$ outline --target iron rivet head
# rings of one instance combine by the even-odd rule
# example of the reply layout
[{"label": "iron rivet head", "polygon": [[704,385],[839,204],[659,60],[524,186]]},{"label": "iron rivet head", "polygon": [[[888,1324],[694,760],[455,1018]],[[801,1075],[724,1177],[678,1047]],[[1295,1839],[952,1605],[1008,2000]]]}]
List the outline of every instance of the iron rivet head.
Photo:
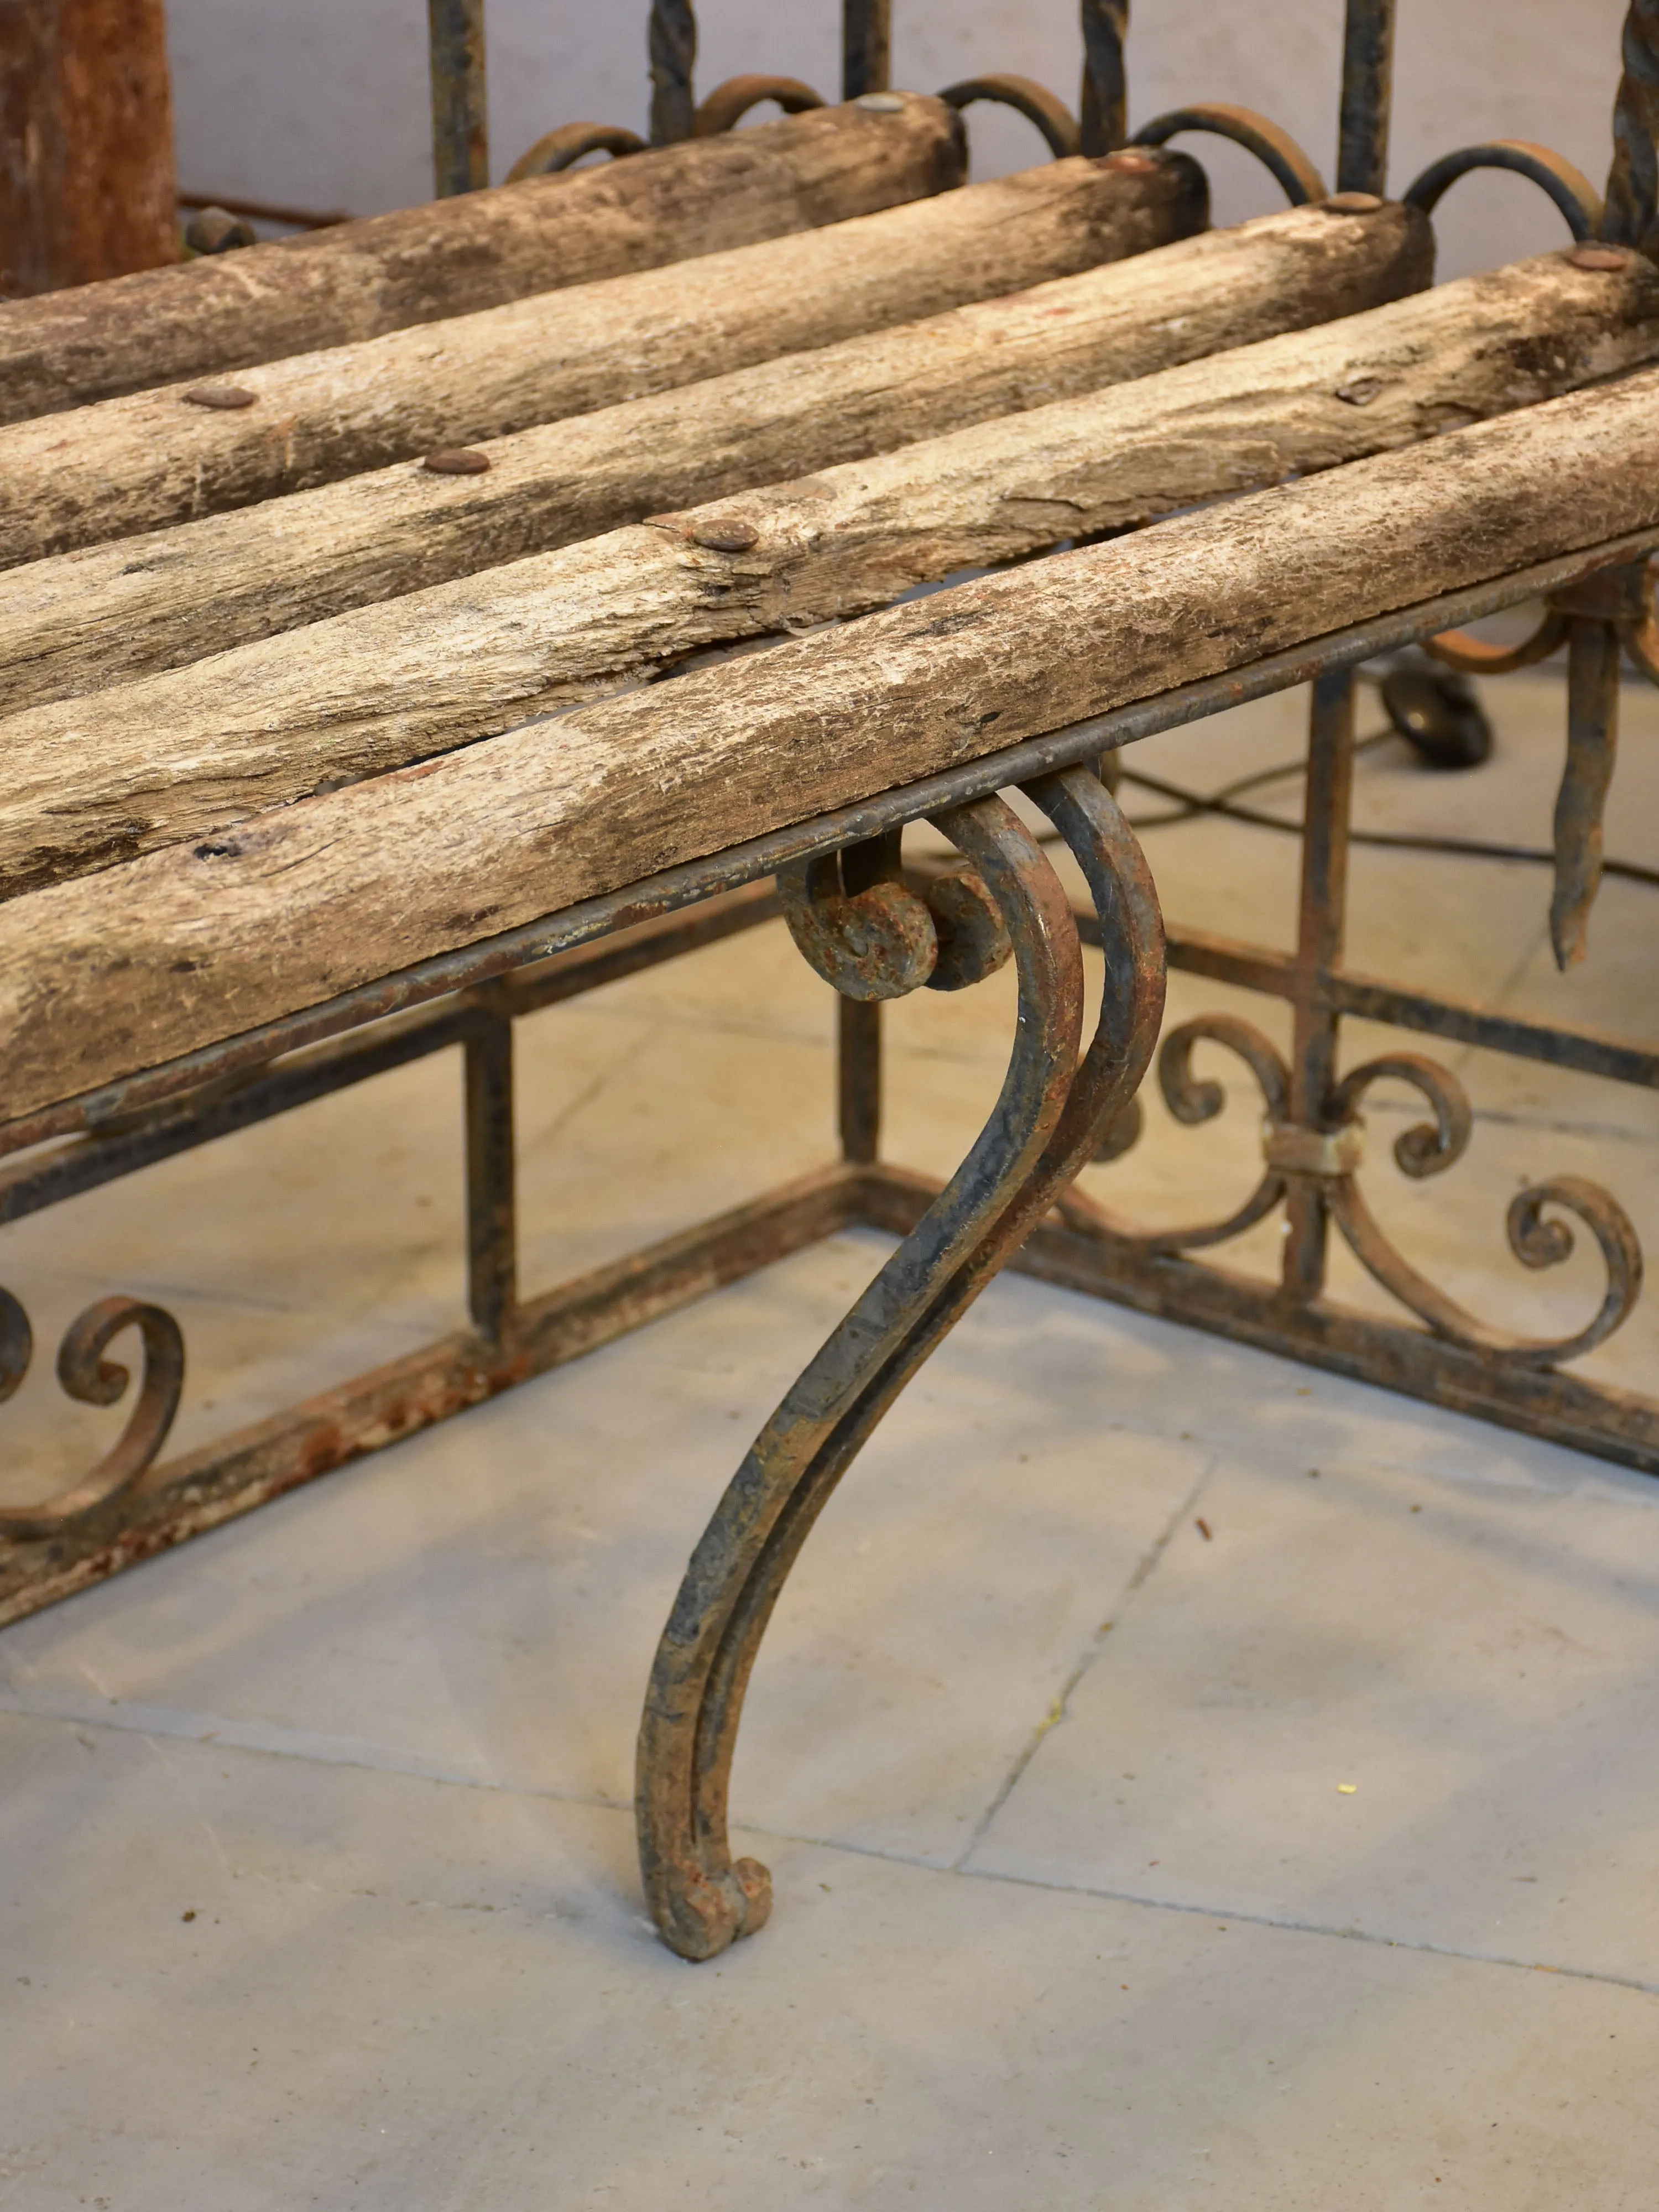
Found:
[{"label": "iron rivet head", "polygon": [[1098,166],[1103,168],[1127,173],[1142,174],[1153,173],[1159,166],[1157,157],[1150,152],[1132,149],[1122,149],[1100,157]]},{"label": "iron rivet head", "polygon": [[702,547],[722,552],[738,552],[757,544],[759,532],[751,526],[738,520],[723,522],[714,522],[696,527],[692,532],[692,542]]},{"label": "iron rivet head", "polygon": [[1608,272],[1621,270],[1629,265],[1629,253],[1621,248],[1596,245],[1581,245],[1571,251],[1567,257],[1570,265],[1586,270]]},{"label": "iron rivet head", "polygon": [[234,411],[255,405],[257,395],[246,388],[228,385],[210,385],[194,386],[182,396],[188,404],[213,410]]},{"label": "iron rivet head", "polygon": [[866,112],[878,114],[896,114],[904,112],[906,103],[902,98],[892,93],[875,92],[860,96],[852,103]]},{"label": "iron rivet head", "polygon": [[1323,204],[1327,210],[1347,214],[1375,213],[1385,204],[1378,195],[1363,191],[1341,191],[1330,196]]},{"label": "iron rivet head", "polygon": [[439,450],[427,455],[422,465],[426,471],[437,474],[474,475],[487,472],[492,465],[489,456],[477,449],[459,448]]}]

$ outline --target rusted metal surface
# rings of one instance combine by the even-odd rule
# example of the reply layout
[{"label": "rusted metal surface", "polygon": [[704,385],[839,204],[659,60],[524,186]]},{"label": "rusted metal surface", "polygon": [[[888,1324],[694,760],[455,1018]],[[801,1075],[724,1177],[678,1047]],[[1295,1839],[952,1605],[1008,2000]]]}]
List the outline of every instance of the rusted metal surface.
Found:
[{"label": "rusted metal surface", "polygon": [[1563,971],[1583,960],[1587,950],[1589,916],[1601,884],[1603,856],[1603,817],[1616,754],[1620,642],[1616,625],[1592,616],[1575,614],[1568,619],[1568,726],[1566,759],[1554,814],[1555,880],[1550,910],[1551,939],[1556,963]]},{"label": "rusted metal surface", "polygon": [[1079,106],[1080,151],[1090,155],[1108,153],[1122,145],[1127,137],[1127,95],[1124,48],[1129,18],[1129,0],[1080,0],[1080,22],[1084,55],[1083,77]]},{"label": "rusted metal surface", "polygon": [[[95,1303],[76,1318],[63,1339],[57,1361],[57,1377],[66,1395],[82,1403],[109,1407],[122,1400],[131,1379],[127,1368],[102,1356],[112,1340],[131,1328],[138,1330],[144,1364],[135,1405],[122,1436],[89,1475],[67,1491],[34,1506],[0,1508],[0,1537],[21,1540],[57,1537],[108,1520],[153,1462],[170,1430],[183,1389],[185,1358],[182,1334],[173,1316],[159,1305],[113,1295]],[[24,1309],[10,1293],[0,1290],[0,1401],[10,1396],[25,1377],[32,1353],[32,1332]]]},{"label": "rusted metal surface", "polygon": [[842,98],[848,100],[887,89],[890,87],[891,52],[891,0],[842,0]]},{"label": "rusted metal surface", "polygon": [[732,130],[755,107],[770,102],[787,114],[806,112],[826,104],[814,89],[797,78],[751,73],[727,79],[703,99],[695,111],[691,136],[705,137]]},{"label": "rusted metal surface", "polygon": [[0,1547],[0,1624],[22,1617],[298,1487],[600,1346],[864,1218],[866,1172],[833,1166],[585,1276],[518,1308],[508,1340],[495,1345],[471,1331],[459,1332],[185,1457],[148,1467],[125,1492],[118,1520],[99,1516],[42,1539]]},{"label": "rusted metal surface", "polygon": [[1622,72],[1614,103],[1613,161],[1606,192],[1602,234],[1610,240],[1635,246],[1652,258],[1659,258],[1659,0],[1631,0],[1622,31],[1621,53]]},{"label": "rusted metal surface", "polygon": [[1575,240],[1588,241],[1598,237],[1602,220],[1602,202],[1592,184],[1573,164],[1548,148],[1524,140],[1495,140],[1463,149],[1435,161],[1413,180],[1402,196],[1407,203],[1430,213],[1453,183],[1472,172],[1498,170],[1522,176],[1539,186],[1560,210]]},{"label": "rusted metal surface", "polygon": [[1078,936],[1057,878],[1029,833],[1000,800],[987,799],[936,817],[994,897],[1013,942],[1021,996],[1014,1052],[997,1108],[966,1161],[785,1398],[744,1461],[694,1554],[658,1651],[640,1732],[636,1808],[646,1895],[664,1938],[686,1958],[709,1958],[763,1923],[770,1907],[770,1876],[755,1860],[732,1861],[726,1832],[726,1793],[744,1691],[765,1627],[792,1564],[836,1483],[900,1390],[1041,1218],[1091,1151],[1101,1127],[1133,1093],[1152,1051],[1164,999],[1161,927],[1149,875],[1114,801],[1091,772],[1075,768],[1029,787],[1083,867],[1101,922],[1107,972],[1096,1039],[1078,1065],[1084,987]]},{"label": "rusted metal surface", "polygon": [[[1286,131],[1252,109],[1220,103],[1199,103],[1170,111],[1137,130],[1132,143],[1137,145],[1161,146],[1179,134],[1192,132],[1220,137],[1251,153],[1274,177],[1291,205],[1326,200],[1328,189],[1316,164]],[[1370,211],[1351,206],[1340,210],[1349,213]],[[1370,204],[1380,207],[1382,200],[1373,198]]]},{"label": "rusted metal surface", "polygon": [[428,0],[434,157],[434,193],[440,198],[483,188],[489,183],[483,0]]},{"label": "rusted metal surface", "polygon": [[1336,181],[1338,191],[1361,191],[1378,194],[1386,192],[1390,114],[1395,0],[1346,0],[1340,106]]},{"label": "rusted metal surface", "polygon": [[1082,151],[1079,123],[1062,100],[1034,80],[1012,73],[989,73],[963,80],[943,89],[939,96],[958,111],[982,102],[1009,106],[1026,118],[1037,129],[1053,155],[1060,159]]},{"label": "rusted metal surface", "polygon": [[696,111],[693,87],[697,41],[696,23],[691,0],[652,0],[647,33],[647,50],[651,88],[649,137],[652,145],[671,144],[692,136]]}]

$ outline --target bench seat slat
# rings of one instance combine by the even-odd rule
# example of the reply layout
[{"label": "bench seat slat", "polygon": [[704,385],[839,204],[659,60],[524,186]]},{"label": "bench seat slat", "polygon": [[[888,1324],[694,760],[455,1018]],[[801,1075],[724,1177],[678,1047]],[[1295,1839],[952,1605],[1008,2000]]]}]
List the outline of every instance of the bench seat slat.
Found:
[{"label": "bench seat slat", "polygon": [[487,737],[714,645],[856,613],[952,573],[1395,447],[1659,356],[1659,272],[1633,256],[1623,271],[1586,271],[1555,254],[1320,326],[677,515],[390,601],[135,683],[17,714],[0,722],[0,896],[219,830],[258,811]]},{"label": "bench seat slat", "polygon": [[803,474],[1395,299],[1430,281],[1433,244],[1425,217],[1397,204],[1346,222],[1320,209],[1290,210],[969,307],[492,441],[488,474],[459,478],[406,463],[258,506],[28,564],[0,576],[0,713],[100,689],[350,609],[570,543],[648,515]]},{"label": "bench seat slat", "polygon": [[1431,441],[1168,521],[1134,537],[1079,550],[657,688],[641,690],[348,790],[265,814],[232,830],[0,908],[0,1112],[9,1118],[249,1028],[439,951],[1091,714],[1223,671],[1381,613],[1659,523],[1659,372],[1648,370]]}]

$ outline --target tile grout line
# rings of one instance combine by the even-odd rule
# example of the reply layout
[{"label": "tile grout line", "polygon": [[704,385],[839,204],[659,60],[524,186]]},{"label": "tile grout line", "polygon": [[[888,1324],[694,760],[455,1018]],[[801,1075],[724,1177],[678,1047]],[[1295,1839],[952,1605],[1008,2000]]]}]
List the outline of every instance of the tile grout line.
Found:
[{"label": "tile grout line", "polygon": [[1176,1508],[1131,1574],[1111,1617],[1095,1631],[1051,1705],[1014,1761],[951,1868],[951,1872],[964,1872],[968,1861],[1025,1772],[1044,1737],[1065,1719],[1073,1694],[1098,1656],[1110,1634],[1131,1601],[1160,1562],[1184,1516],[1195,1506],[1218,1465],[1218,1455],[1211,1455],[1190,1492]]},{"label": "tile grout line", "polygon": [[[1426,1942],[1209,1904],[1190,1904],[1084,1883],[1061,1882],[995,1869],[977,1869],[876,1846],[739,1820],[735,1825],[747,1835],[904,1867],[916,1873],[1037,1890],[1048,1894],[1083,1896],[1158,1912],[1171,1912],[1322,1938],[1353,1942],[1515,1971],[1533,1972],[1659,1996],[1659,1984],[1570,1966],[1558,1966]],[[316,1748],[301,1748],[300,1732],[259,1726],[240,1737],[235,1723],[222,1723],[211,1729],[157,1726],[158,1717],[180,1721],[211,1719],[178,1709],[132,1708],[147,1717],[125,1721],[82,1710],[52,1710],[0,1699],[0,1716],[49,1721],[63,1726],[102,1728],[149,1741],[156,1735],[259,1756],[340,1765],[444,1787],[474,1790],[631,1817],[633,1805],[602,1796],[520,1784],[386,1761],[320,1756]],[[1132,1577],[1131,1590],[1143,1583],[1173,1532],[1173,1524]],[[269,1740],[279,1735],[294,1737],[291,1745]]]}]

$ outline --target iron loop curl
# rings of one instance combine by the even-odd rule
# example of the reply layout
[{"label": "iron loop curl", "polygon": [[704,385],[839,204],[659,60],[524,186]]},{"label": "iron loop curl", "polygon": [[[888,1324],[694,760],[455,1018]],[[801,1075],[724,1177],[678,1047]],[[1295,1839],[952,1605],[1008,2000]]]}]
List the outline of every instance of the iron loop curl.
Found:
[{"label": "iron loop curl", "polygon": [[[78,1402],[103,1407],[118,1403],[131,1381],[129,1369],[103,1357],[112,1340],[129,1327],[139,1329],[143,1350],[143,1370],[136,1405],[119,1441],[82,1482],[39,1505],[0,1509],[0,1537],[27,1540],[60,1535],[92,1518],[133,1487],[161,1449],[176,1414],[183,1389],[185,1353],[182,1334],[174,1317],[159,1306],[118,1295],[98,1301],[74,1320],[64,1338],[57,1359],[58,1380],[67,1395]],[[28,1365],[32,1339],[26,1314],[10,1293],[0,1292],[0,1400],[13,1395]]]},{"label": "iron loop curl", "polygon": [[1278,1122],[1288,1119],[1290,1077],[1285,1061],[1271,1042],[1254,1025],[1231,1015],[1198,1017],[1170,1031],[1163,1041],[1158,1060],[1158,1082],[1166,1104],[1176,1120],[1191,1127],[1217,1117],[1225,1103],[1225,1091],[1218,1081],[1194,1079],[1190,1065],[1194,1048],[1200,1041],[1218,1043],[1246,1062],[1261,1089],[1268,1119]]},{"label": "iron loop curl", "polygon": [[974,77],[947,87],[937,96],[958,112],[979,101],[1006,106],[1020,113],[1036,128],[1056,160],[1077,155],[1081,148],[1081,126],[1060,98],[1034,80],[1018,74],[995,73]]},{"label": "iron loop curl", "polygon": [[1607,1286],[1598,1314],[1580,1334],[1553,1354],[1557,1358],[1577,1356],[1601,1343],[1623,1322],[1640,1296],[1644,1273],[1643,1254],[1633,1224],[1610,1194],[1586,1179],[1570,1175],[1552,1178],[1516,1193],[1507,1210],[1506,1228],[1510,1248],[1523,1265],[1537,1271],[1563,1263],[1576,1247],[1572,1231],[1565,1222],[1545,1218],[1544,1208],[1552,1205],[1576,1217],[1594,1236],[1607,1272]]},{"label": "iron loop curl", "polygon": [[1532,142],[1498,139],[1465,148],[1442,156],[1420,173],[1403,194],[1404,202],[1429,215],[1453,183],[1477,170],[1500,170],[1521,175],[1538,185],[1560,210],[1576,242],[1586,243],[1597,238],[1602,218],[1602,200],[1589,180],[1563,155]]},{"label": "iron loop curl", "polygon": [[786,114],[798,114],[825,106],[825,101],[812,88],[793,77],[757,74],[740,74],[721,82],[702,100],[695,111],[690,135],[695,137],[706,137],[729,131],[753,108],[771,100]]},{"label": "iron loop curl", "polygon": [[1391,1078],[1418,1091],[1434,1111],[1434,1123],[1413,1125],[1395,1139],[1392,1152],[1401,1173],[1420,1181],[1445,1171],[1464,1156],[1472,1134],[1473,1114],[1468,1094],[1455,1076],[1421,1054],[1397,1054],[1382,1056],[1352,1071],[1332,1096],[1328,1117],[1341,1126],[1358,1121],[1364,1095],[1376,1082]]},{"label": "iron loop curl", "polygon": [[577,122],[556,127],[537,140],[513,166],[504,180],[510,185],[532,177],[562,172],[591,153],[603,152],[617,160],[647,149],[647,142],[633,131],[622,127],[587,122]]},{"label": "iron loop curl", "polygon": [[1552,607],[1547,610],[1532,634],[1517,647],[1505,647],[1480,640],[1467,631],[1455,630],[1424,639],[1422,649],[1436,660],[1462,674],[1495,676],[1516,671],[1547,659],[1566,641],[1569,618]]},{"label": "iron loop curl", "polygon": [[1225,103],[1198,103],[1170,111],[1136,131],[1130,143],[1157,147],[1183,132],[1199,132],[1222,137],[1252,154],[1273,176],[1292,206],[1327,199],[1329,191],[1315,163],[1293,138],[1269,118],[1251,109]]}]

